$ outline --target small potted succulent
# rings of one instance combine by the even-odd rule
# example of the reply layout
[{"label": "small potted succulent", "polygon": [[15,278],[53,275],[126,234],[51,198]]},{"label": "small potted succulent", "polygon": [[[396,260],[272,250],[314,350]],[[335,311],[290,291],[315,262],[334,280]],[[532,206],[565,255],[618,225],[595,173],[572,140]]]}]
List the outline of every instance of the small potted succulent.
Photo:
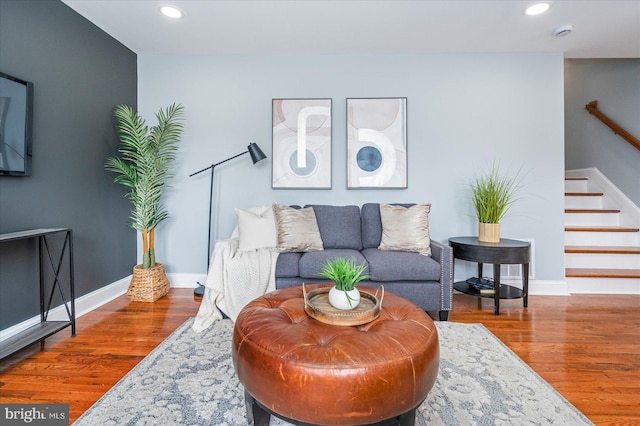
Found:
[{"label": "small potted succulent", "polygon": [[319,275],[332,281],[334,284],[329,293],[329,301],[332,306],[338,309],[345,310],[353,309],[358,306],[360,299],[360,293],[356,286],[360,281],[370,278],[370,275],[364,273],[367,267],[365,263],[359,264],[352,258],[335,258],[335,259],[327,261]]}]

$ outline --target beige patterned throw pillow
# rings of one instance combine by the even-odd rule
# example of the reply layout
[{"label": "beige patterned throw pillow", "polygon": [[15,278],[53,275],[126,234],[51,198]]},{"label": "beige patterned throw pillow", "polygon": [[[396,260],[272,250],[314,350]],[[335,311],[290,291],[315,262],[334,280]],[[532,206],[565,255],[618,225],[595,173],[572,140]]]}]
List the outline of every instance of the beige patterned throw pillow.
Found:
[{"label": "beige patterned throw pillow", "polygon": [[430,211],[431,204],[417,204],[408,208],[400,206],[381,204],[380,209],[382,228],[382,235],[381,242],[378,248],[381,250],[417,252],[427,256],[431,256],[429,225],[428,215]]},{"label": "beige patterned throw pillow", "polygon": [[319,230],[314,210],[310,207],[302,209],[297,209],[290,207],[277,204],[273,204],[273,210],[275,215],[277,232],[277,249],[281,252],[295,252],[318,251],[323,250],[323,244]]}]

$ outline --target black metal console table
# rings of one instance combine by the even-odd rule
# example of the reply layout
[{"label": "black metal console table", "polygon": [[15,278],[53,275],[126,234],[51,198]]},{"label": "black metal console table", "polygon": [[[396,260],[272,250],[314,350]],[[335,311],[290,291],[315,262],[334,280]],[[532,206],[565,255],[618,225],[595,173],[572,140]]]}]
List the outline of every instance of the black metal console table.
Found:
[{"label": "black metal console table", "polygon": [[[464,281],[454,283],[454,289],[464,293],[484,297],[492,297],[495,301],[495,315],[499,315],[500,299],[506,299],[523,298],[523,307],[528,307],[528,282],[530,255],[530,242],[507,239],[500,239],[500,243],[490,243],[480,242],[477,237],[457,237],[449,239],[454,258],[478,263],[478,278],[482,277],[484,263],[493,264],[494,282],[493,294],[483,294],[478,290]],[[507,285],[501,285],[500,278],[500,264],[522,264],[523,289]]]},{"label": "black metal console table", "polygon": [[[75,323],[75,308],[73,250],[73,237],[71,228],[58,228],[54,229],[36,229],[10,233],[0,234],[0,243],[24,239],[37,238],[39,255],[40,311],[41,322],[7,339],[0,343],[0,360],[7,358],[19,351],[56,333],[67,327],[71,326],[71,335],[75,336],[76,332]],[[67,313],[68,321],[49,321],[47,320],[56,288],[58,290]],[[64,232],[65,238],[56,263],[54,256],[47,240],[47,236]],[[69,298],[68,302],[64,292],[60,277],[60,272],[66,252],[69,264],[69,277],[68,281]],[[53,274],[53,281],[50,293],[48,295],[48,301],[45,300],[45,276],[44,272],[45,254],[49,259]]]}]

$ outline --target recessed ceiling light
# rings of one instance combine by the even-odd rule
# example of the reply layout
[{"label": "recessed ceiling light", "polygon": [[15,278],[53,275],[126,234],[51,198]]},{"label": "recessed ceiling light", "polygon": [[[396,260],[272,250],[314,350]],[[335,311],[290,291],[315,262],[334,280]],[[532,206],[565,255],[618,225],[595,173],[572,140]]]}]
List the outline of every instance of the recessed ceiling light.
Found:
[{"label": "recessed ceiling light", "polygon": [[529,7],[525,10],[525,14],[530,16],[537,15],[541,14],[545,12],[550,8],[550,4],[548,3],[538,3]]},{"label": "recessed ceiling light", "polygon": [[184,16],[183,12],[179,9],[175,7],[171,6],[162,6],[158,9],[162,14],[170,18],[176,19],[180,19]]}]

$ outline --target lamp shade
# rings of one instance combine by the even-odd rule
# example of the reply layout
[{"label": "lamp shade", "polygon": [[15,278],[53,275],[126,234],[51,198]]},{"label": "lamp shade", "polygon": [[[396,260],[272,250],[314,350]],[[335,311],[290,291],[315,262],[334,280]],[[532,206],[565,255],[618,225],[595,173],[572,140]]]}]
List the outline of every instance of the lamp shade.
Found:
[{"label": "lamp shade", "polygon": [[256,143],[250,143],[248,146],[248,151],[251,157],[253,164],[254,164],[266,158],[266,156],[260,148]]}]

